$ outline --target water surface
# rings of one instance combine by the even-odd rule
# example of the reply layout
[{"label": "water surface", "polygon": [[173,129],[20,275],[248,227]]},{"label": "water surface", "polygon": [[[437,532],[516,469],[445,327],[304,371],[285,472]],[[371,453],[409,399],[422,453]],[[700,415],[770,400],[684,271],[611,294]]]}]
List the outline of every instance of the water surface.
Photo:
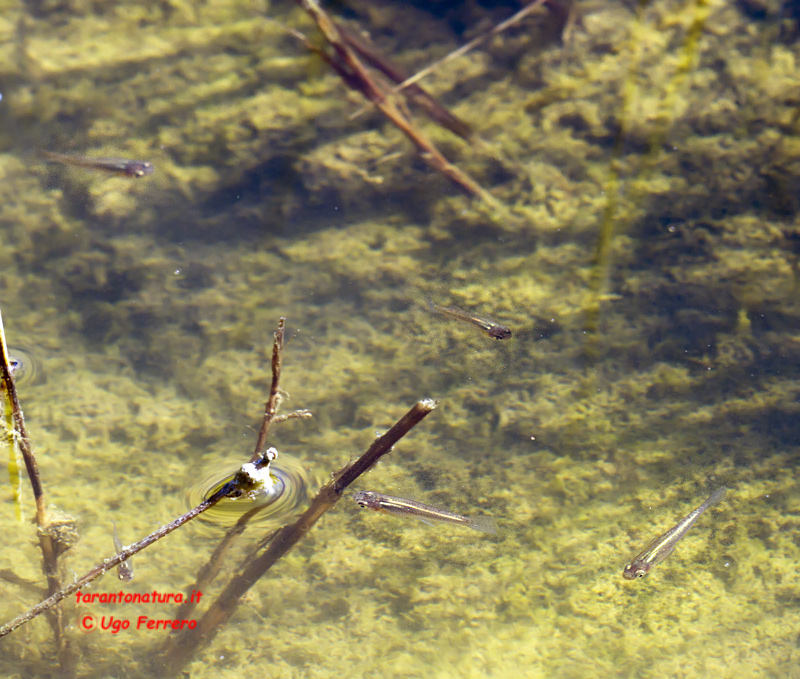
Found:
[{"label": "water surface", "polygon": [[[267,15],[314,36],[310,22],[292,5],[97,3],[44,2],[6,9],[0,22],[0,272],[0,298],[9,344],[24,347],[39,364],[36,381],[19,387],[49,503],[77,519],[82,539],[61,560],[65,582],[112,553],[111,522],[128,544],[184,512],[186,495],[206,469],[236,468],[250,457],[269,388],[271,340],[279,315],[288,316],[283,412],[308,407],[315,419],[276,424],[269,441],[321,481],[355,457],[421,397],[440,404],[359,486],[497,520],[497,537],[366,513],[343,501],[245,597],[231,621],[187,668],[190,676],[363,677],[796,677],[798,663],[798,372],[798,197],[796,75],[798,25],[789,5],[652,2],[641,6],[587,1],[565,42],[552,21],[535,17],[435,73],[424,84],[473,126],[480,141],[470,146],[416,116],[424,132],[506,208],[500,212],[468,198],[422,163],[409,143],[375,113],[349,120],[362,102]],[[506,4],[355,3],[329,10],[363,30],[409,71],[422,67],[519,9]],[[162,631],[79,632],[80,615],[171,618],[169,605],[77,605],[63,604],[80,677],[162,677],[149,661],[168,635]],[[184,592],[218,543],[219,533],[191,524],[136,557],[136,575],[125,592]],[[623,565],[721,484],[731,492],[644,581],[623,581]],[[3,676],[63,676],[51,661],[51,630],[42,616],[0,642]],[[150,160],[155,174],[135,181],[40,164],[34,154],[41,149]],[[0,567],[41,582],[34,527],[16,522],[4,481]],[[513,329],[513,337],[498,343],[473,327],[430,314],[427,300],[484,314]],[[200,606],[211,600],[266,529],[245,532]],[[34,593],[4,582],[0,619],[6,621],[40,600]],[[93,593],[120,590],[113,573],[92,585]]]}]

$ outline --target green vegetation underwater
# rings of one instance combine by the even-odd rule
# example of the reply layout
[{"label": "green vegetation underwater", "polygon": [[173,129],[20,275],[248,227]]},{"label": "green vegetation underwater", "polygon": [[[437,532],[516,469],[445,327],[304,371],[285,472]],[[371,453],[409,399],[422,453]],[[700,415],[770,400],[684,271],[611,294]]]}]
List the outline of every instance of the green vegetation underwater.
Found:
[{"label": "green vegetation underwater", "polygon": [[[493,198],[468,195],[439,171],[324,58],[332,54],[306,10],[291,1],[0,0],[0,304],[8,345],[33,363],[16,384],[51,513],[74,518],[78,539],[58,560],[65,585],[113,554],[112,522],[126,546],[191,509],[219,474],[232,473],[250,458],[270,388],[273,332],[286,316],[281,413],[308,408],[314,417],[274,423],[268,441],[306,487],[281,520],[292,520],[319,488],[423,397],[439,404],[242,598],[233,615],[179,672],[186,677],[374,678],[800,678],[800,9],[796,0],[552,0],[459,57],[444,62],[418,83],[473,130],[467,142],[408,104],[397,104],[441,153]],[[174,619],[174,604],[77,603],[73,595],[59,605],[74,664],[61,663],[46,614],[0,638],[0,675],[6,678],[123,679],[169,676],[156,658],[174,633],[136,627],[137,618]],[[523,6],[509,0],[336,0],[323,8],[411,75],[508,18]],[[200,517],[135,556],[130,583],[110,572],[83,593],[186,593],[220,541],[226,522]],[[17,517],[3,447],[0,477],[0,626],[47,596],[29,483],[22,483],[24,520]],[[349,496],[366,489],[497,522],[497,535],[361,509]],[[729,492],[644,579],[625,580],[622,569],[643,549],[723,485]],[[42,160],[41,151],[148,161],[152,175],[122,176]],[[280,523],[253,523],[238,539],[199,606],[211,601],[250,550]],[[475,325],[433,312],[433,305],[455,307],[506,325],[513,335],[497,341]],[[84,617],[133,621],[129,629],[81,629]]]}]

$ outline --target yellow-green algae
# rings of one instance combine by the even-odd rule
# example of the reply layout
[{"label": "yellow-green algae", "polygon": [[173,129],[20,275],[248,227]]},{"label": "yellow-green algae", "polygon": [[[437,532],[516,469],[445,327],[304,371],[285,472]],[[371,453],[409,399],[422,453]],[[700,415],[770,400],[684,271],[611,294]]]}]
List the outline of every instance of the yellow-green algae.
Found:
[{"label": "yellow-green algae", "polygon": [[[592,2],[566,46],[522,26],[435,73],[431,89],[475,126],[482,143],[473,149],[424,124],[446,153],[512,207],[518,219],[503,225],[422,167],[403,138],[376,118],[346,119],[360,102],[263,13],[314,33],[292,4],[49,2],[6,7],[0,19],[0,73],[4,82],[0,136],[0,298],[10,343],[28,347],[42,364],[43,380],[20,390],[50,503],[78,519],[82,539],[64,558],[66,580],[111,552],[111,520],[129,542],[182,512],[196,469],[227,462],[233,472],[250,453],[269,382],[269,347],[277,316],[288,315],[284,409],[311,408],[316,419],[275,425],[270,443],[302,460],[320,479],[347,462],[421,396],[440,398],[441,406],[360,484],[469,513],[491,513],[502,527],[497,539],[365,513],[346,499],[246,597],[232,621],[189,668],[191,676],[364,677],[672,677],[797,676],[798,524],[798,258],[797,75],[798,44],[780,7],[754,19],[743,4],[654,2],[635,10]],[[507,14],[475,4],[438,7],[436,16],[403,4],[347,3],[385,51],[413,70]],[[71,628],[82,677],[162,676],[146,664],[164,637],[160,632],[80,633]],[[216,544],[190,525],[138,556],[131,591],[182,591]],[[625,562],[720,483],[732,491],[647,579],[629,584],[620,577]],[[39,147],[146,158],[157,164],[153,178],[132,183],[35,163]],[[2,676],[57,676],[46,655],[51,631],[42,617],[0,642]],[[41,581],[33,528],[15,522],[4,483],[0,568]],[[516,337],[501,343],[427,313],[427,299],[473,308],[511,325]],[[608,261],[596,269],[595,242],[613,187],[618,185]],[[77,610],[97,615],[170,617],[172,607],[89,606]],[[0,620],[7,620],[39,599],[4,583]],[[692,55],[685,46],[700,11],[708,12]],[[92,591],[117,591],[120,582],[108,575]],[[586,311],[599,304],[596,327],[586,327]]]}]

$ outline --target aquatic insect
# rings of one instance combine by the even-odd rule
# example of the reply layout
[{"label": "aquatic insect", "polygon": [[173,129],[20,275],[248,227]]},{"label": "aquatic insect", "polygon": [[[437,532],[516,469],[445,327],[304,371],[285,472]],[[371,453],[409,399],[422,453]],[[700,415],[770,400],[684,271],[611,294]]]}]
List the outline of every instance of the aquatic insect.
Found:
[{"label": "aquatic insect", "polygon": [[[130,559],[118,563],[118,578],[122,581],[129,581],[133,579],[133,567]],[[114,546],[118,553],[122,551],[123,547],[117,536],[115,523],[112,523],[113,529],[113,540]]]},{"label": "aquatic insect", "polygon": [[386,495],[372,491],[358,491],[352,497],[359,506],[381,512],[400,515],[410,516],[430,525],[430,521],[436,521],[462,525],[479,531],[493,534],[497,534],[497,526],[493,519],[483,516],[471,518],[411,500]]},{"label": "aquatic insect", "polygon": [[112,174],[137,178],[152,174],[154,170],[152,163],[146,161],[117,158],[94,158],[86,156],[64,154],[42,150],[40,154],[45,160],[84,168],[91,170],[97,170]]},{"label": "aquatic insect", "polygon": [[[290,455],[283,453],[269,465],[272,486],[267,491],[259,493],[252,501],[244,497],[238,499],[224,498],[200,516],[192,525],[210,535],[217,535],[219,528],[226,529],[236,524],[243,514],[250,512],[254,513],[248,525],[268,528],[283,524],[306,504],[311,490],[319,484],[319,479],[311,478],[301,463]],[[193,478],[186,499],[188,507],[193,508],[209,497],[232,478],[229,459],[222,457],[206,471],[201,473],[201,479]]]},{"label": "aquatic insect", "polygon": [[38,364],[28,352],[17,348],[8,347],[9,362],[9,366],[16,385],[26,384],[35,382],[38,372]]},{"label": "aquatic insect", "polygon": [[625,579],[632,579],[645,577],[653,567],[668,557],[675,548],[679,540],[681,540],[696,521],[708,508],[718,503],[724,498],[727,488],[721,487],[716,491],[698,507],[680,521],[667,532],[651,541],[644,550],[625,566],[623,573]]},{"label": "aquatic insect", "polygon": [[18,359],[9,356],[9,371],[12,376],[16,375],[22,366],[22,362]]},{"label": "aquatic insect", "polygon": [[432,310],[438,313],[452,318],[470,323],[478,327],[495,339],[500,340],[509,338],[513,335],[509,328],[487,318],[479,316],[455,307],[446,307],[431,303]]}]

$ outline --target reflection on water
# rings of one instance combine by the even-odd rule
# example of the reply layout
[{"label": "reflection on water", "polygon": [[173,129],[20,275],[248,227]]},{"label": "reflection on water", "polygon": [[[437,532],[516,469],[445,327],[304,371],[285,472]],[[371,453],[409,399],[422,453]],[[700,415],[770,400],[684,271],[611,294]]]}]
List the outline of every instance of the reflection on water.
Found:
[{"label": "reflection on water", "polygon": [[[108,554],[111,521],[130,542],[184,512],[189,484],[193,503],[245,460],[202,466],[212,451],[237,449],[230,434],[256,424],[269,390],[271,333],[282,314],[294,329],[284,360],[284,411],[308,407],[314,419],[275,424],[268,443],[298,460],[285,470],[287,514],[304,505],[302,468],[327,479],[422,396],[439,399],[438,409],[369,474],[368,485],[462,514],[496,516],[500,534],[490,540],[443,526],[370,519],[342,502],[243,599],[233,619],[187,670],[192,677],[232,677],[255,671],[281,677],[625,677],[792,676],[797,670],[798,453],[800,172],[797,163],[797,19],[789,4],[656,1],[637,5],[577,2],[567,37],[535,14],[421,83],[476,129],[471,146],[419,119],[421,129],[514,215],[507,223],[427,170],[401,135],[374,116],[347,120],[358,105],[339,79],[309,58],[306,46],[246,3],[40,3],[16,5],[0,19],[0,239],[0,300],[7,333],[47,356],[48,380],[20,381],[20,394],[43,477],[47,503],[77,518],[82,538],[62,556],[63,578],[84,572]],[[331,8],[412,71],[519,9],[506,3],[386,3]],[[137,556],[131,591],[185,591],[243,505],[230,502],[204,524],[190,524]],[[148,663],[164,640],[146,631],[80,634],[66,632],[79,655],[78,676],[162,676]],[[39,602],[29,584],[43,588],[35,532],[6,511],[0,517],[6,541],[0,563],[29,585],[4,583],[0,622]],[[732,491],[646,579],[625,581],[622,567],[653,537],[720,485]],[[52,676],[50,628],[42,617],[1,642],[2,676]],[[159,169],[145,181],[56,170],[34,160],[41,147],[101,157],[149,158]],[[514,331],[500,343],[469,325],[433,318],[419,303],[430,298],[492,315]],[[275,522],[246,531],[199,605],[209,602]],[[149,609],[81,606],[62,603],[69,626],[83,614],[137,617]],[[275,2],[268,15],[314,36],[291,3]],[[113,592],[120,582],[107,575],[93,590]]]}]

